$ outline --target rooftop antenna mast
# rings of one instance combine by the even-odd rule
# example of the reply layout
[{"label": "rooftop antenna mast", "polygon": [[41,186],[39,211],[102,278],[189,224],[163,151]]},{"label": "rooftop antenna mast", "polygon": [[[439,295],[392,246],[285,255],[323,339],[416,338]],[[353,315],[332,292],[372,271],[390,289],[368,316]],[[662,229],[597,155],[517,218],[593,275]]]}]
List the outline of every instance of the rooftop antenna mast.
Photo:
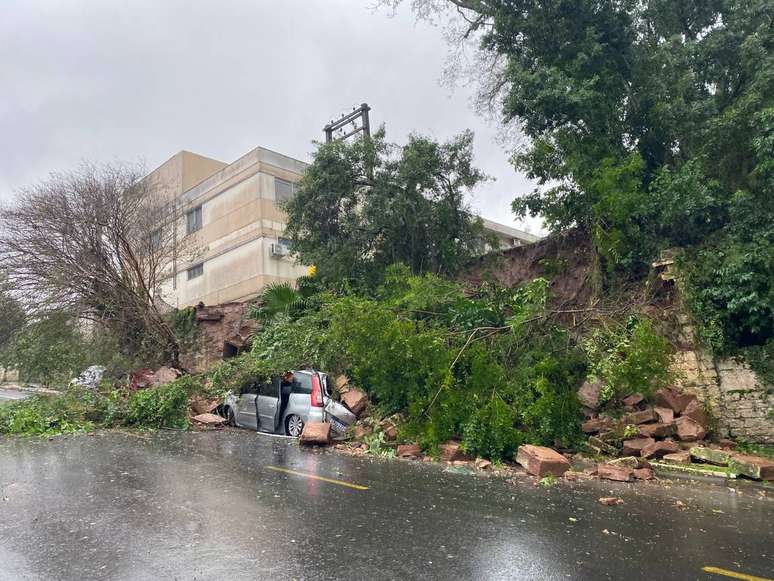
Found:
[{"label": "rooftop antenna mast", "polygon": [[[330,142],[334,139],[346,139],[362,131],[366,136],[371,137],[369,115],[370,108],[367,103],[362,103],[359,107],[353,108],[352,112],[344,115],[337,120],[332,121],[323,128],[325,134],[326,142]],[[348,125],[352,127],[348,131],[345,129]]]}]

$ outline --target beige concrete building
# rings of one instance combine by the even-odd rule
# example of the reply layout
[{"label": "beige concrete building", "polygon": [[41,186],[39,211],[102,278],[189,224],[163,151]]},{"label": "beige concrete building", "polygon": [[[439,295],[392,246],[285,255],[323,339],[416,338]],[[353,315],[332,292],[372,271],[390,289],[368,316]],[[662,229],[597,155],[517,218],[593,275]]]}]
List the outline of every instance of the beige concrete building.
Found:
[{"label": "beige concrete building", "polygon": [[[288,255],[288,240],[283,238],[286,218],[278,204],[292,196],[307,164],[258,146],[230,164],[185,151],[179,152],[146,177],[154,191],[174,204],[178,218],[176,236],[180,250],[170,270],[170,275],[162,290],[163,299],[173,307],[181,308],[202,303],[209,305],[246,301],[256,296],[267,283],[282,281],[292,282],[308,272],[308,268],[298,264]],[[499,238],[502,249],[535,241],[537,237],[507,226],[485,220],[485,226]]]}]

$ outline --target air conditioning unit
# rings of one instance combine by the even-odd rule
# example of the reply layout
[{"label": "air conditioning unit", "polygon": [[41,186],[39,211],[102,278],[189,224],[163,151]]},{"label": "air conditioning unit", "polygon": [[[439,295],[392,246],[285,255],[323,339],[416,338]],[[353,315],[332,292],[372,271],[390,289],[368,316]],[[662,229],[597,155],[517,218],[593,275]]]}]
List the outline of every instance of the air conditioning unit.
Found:
[{"label": "air conditioning unit", "polygon": [[271,255],[275,257],[283,257],[289,255],[289,248],[283,244],[275,243],[271,243]]}]

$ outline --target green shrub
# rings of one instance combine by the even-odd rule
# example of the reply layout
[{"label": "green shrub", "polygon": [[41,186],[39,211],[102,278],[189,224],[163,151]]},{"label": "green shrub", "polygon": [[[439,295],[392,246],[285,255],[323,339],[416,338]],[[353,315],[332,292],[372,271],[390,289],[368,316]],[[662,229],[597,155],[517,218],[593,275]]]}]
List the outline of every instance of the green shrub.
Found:
[{"label": "green shrub", "polygon": [[383,303],[355,297],[345,297],[330,306],[327,310],[330,321],[325,341],[329,348],[335,346],[340,366],[348,370],[355,383],[368,391],[369,395],[387,411],[399,411],[418,401],[422,402],[444,382],[454,355],[447,342],[446,333],[425,321],[419,321],[403,318]]},{"label": "green shrub", "polygon": [[463,430],[463,445],[466,451],[473,455],[491,459],[510,458],[522,442],[522,435],[516,428],[517,415],[514,409],[497,396],[478,408],[464,425]]},{"label": "green shrub", "polygon": [[600,398],[602,403],[615,399],[620,399],[634,393],[649,395],[655,390],[667,384],[671,379],[671,347],[667,340],[657,333],[653,325],[648,319],[632,317],[624,325],[614,329],[609,328],[596,330],[589,336],[582,340],[582,345],[588,359],[590,376],[605,385]]},{"label": "green shrub", "polygon": [[130,396],[128,401],[127,422],[131,425],[144,428],[160,428],[165,427],[183,429],[189,427],[188,412],[188,401],[191,384],[191,380],[185,377],[166,385],[137,391]]},{"label": "green shrub", "polygon": [[60,396],[32,396],[26,399],[0,406],[0,433],[20,435],[48,435],[88,431],[94,429],[94,421],[90,413],[93,409],[91,400],[94,396],[81,389],[70,388]]}]

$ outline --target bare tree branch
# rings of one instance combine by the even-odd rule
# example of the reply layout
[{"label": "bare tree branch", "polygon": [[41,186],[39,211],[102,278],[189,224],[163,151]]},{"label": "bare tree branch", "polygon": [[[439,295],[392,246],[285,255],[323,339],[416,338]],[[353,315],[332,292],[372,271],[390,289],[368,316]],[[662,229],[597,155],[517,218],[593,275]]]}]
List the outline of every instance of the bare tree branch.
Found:
[{"label": "bare tree branch", "polygon": [[173,363],[177,361],[178,347],[175,337],[161,310],[161,285],[169,276],[176,249],[176,217],[173,204],[156,196],[139,169],[121,165],[100,165],[84,164],[75,171],[53,174],[49,179],[20,191],[14,204],[0,211],[0,266],[14,290],[32,314],[67,309],[82,317],[104,322],[117,332],[126,347],[135,351],[148,350]]}]

